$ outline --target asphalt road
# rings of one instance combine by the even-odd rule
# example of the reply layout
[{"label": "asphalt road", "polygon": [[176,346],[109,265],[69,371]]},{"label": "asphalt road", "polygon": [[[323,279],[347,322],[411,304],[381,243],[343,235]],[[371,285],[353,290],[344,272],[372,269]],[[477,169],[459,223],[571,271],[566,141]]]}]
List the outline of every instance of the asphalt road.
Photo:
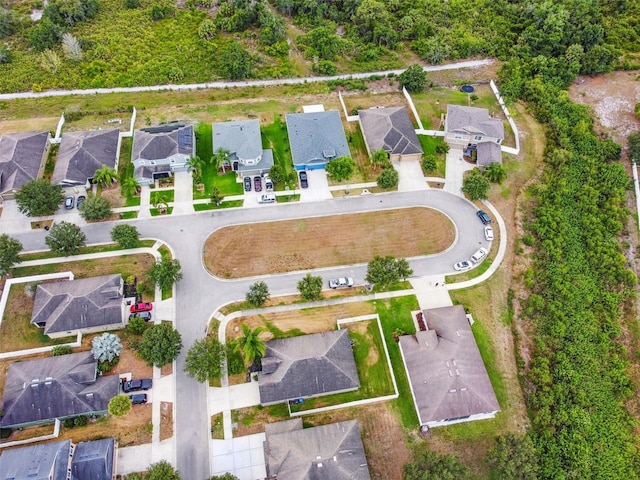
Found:
[{"label": "asphalt road", "polygon": [[[321,202],[281,204],[276,207],[228,209],[181,216],[158,217],[128,222],[137,227],[142,238],[160,239],[170,245],[181,264],[184,277],[177,285],[176,312],[175,324],[182,336],[184,349],[177,361],[175,417],[176,425],[177,466],[183,478],[194,480],[209,478],[209,430],[210,420],[207,416],[206,387],[182,374],[185,353],[195,340],[202,337],[213,312],[226,303],[243,299],[249,285],[256,281],[256,277],[230,281],[211,276],[203,267],[201,253],[204,242],[213,231],[227,225],[331,215],[386,209],[420,206],[435,208],[450,217],[456,227],[456,240],[448,250],[440,254],[410,259],[410,264],[416,276],[451,273],[453,263],[468,258],[481,246],[489,247],[484,238],[482,225],[476,215],[476,207],[465,199],[439,190],[395,193],[339,198]],[[295,292],[297,282],[306,272],[262,276],[272,296]],[[350,276],[358,283],[363,283],[366,270],[366,264],[314,271],[326,280],[331,277]],[[109,242],[113,222],[102,222],[89,225],[83,230],[87,236],[87,243]],[[23,243],[25,251],[46,249],[44,232],[35,231],[15,236]],[[430,235],[426,230],[415,235]],[[244,244],[237,248],[248,248]]]}]

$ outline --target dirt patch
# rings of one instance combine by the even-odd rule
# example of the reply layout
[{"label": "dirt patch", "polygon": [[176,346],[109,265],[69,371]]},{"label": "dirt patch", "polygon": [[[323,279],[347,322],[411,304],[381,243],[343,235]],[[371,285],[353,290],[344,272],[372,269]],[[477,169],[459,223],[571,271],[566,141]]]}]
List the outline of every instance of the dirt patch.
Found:
[{"label": "dirt patch", "polygon": [[[345,328],[352,332],[356,333],[365,337],[366,341],[370,344],[373,344],[373,336],[369,333],[368,329],[371,322],[369,321],[358,321],[341,325]],[[369,366],[375,365],[379,359],[379,353],[377,349],[370,348],[366,360],[366,364]]]},{"label": "dirt patch", "polygon": [[[232,226],[223,228],[215,232],[207,239],[204,249],[204,259],[207,269],[215,275],[226,278],[234,278],[367,262],[376,255],[392,255],[396,257],[408,257],[434,254],[442,251],[452,244],[455,234],[453,225],[447,217],[433,209],[418,207],[366,213]],[[238,249],[236,245],[254,245],[260,248]]]},{"label": "dirt patch", "polygon": [[121,207],[125,206],[126,200],[121,194],[120,187],[118,183],[114,183],[111,187],[107,188],[103,188],[101,191],[100,196],[107,199],[110,203],[113,208]]},{"label": "dirt patch", "polygon": [[173,404],[169,402],[161,402],[160,407],[161,416],[160,433],[160,441],[173,437]]},{"label": "dirt patch", "polygon": [[625,145],[627,135],[636,132],[640,129],[640,122],[635,114],[635,105],[640,102],[640,83],[638,79],[639,71],[617,71],[593,77],[581,76],[573,83],[569,90],[570,97],[573,101],[590,106],[594,113],[596,124],[599,130],[609,134],[618,143]]}]

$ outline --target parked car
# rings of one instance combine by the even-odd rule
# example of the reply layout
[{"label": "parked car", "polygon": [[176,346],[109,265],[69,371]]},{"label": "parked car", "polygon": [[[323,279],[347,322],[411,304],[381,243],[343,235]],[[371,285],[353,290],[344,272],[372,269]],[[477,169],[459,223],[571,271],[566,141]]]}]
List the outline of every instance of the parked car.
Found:
[{"label": "parked car", "polygon": [[454,270],[459,271],[465,271],[471,268],[472,264],[468,261],[462,261],[454,264]]},{"label": "parked car", "polygon": [[271,180],[269,176],[265,175],[264,178],[264,182],[265,190],[268,191],[273,191],[274,185],[273,187],[273,183]]},{"label": "parked car", "polygon": [[486,249],[481,247],[478,251],[471,256],[470,261],[475,264],[480,262],[486,257],[488,253]]},{"label": "parked car", "polygon": [[152,387],[153,383],[152,379],[137,379],[139,380],[123,381],[123,391],[126,393],[143,390],[148,390]]},{"label": "parked car", "polygon": [[150,311],[154,308],[153,307],[152,303],[148,302],[145,302],[141,303],[137,303],[131,306],[130,308],[130,312],[133,313],[142,312],[146,312]]},{"label": "parked car", "polygon": [[477,216],[480,218],[481,222],[485,225],[487,225],[491,223],[491,219],[488,214],[484,211],[482,210],[478,210],[477,212]]},{"label": "parked car", "polygon": [[65,199],[65,209],[72,209],[74,208],[75,198],[74,196],[67,196]]},{"label": "parked car", "polygon": [[263,204],[268,203],[274,203],[276,202],[276,198],[275,194],[264,194],[259,197],[258,202],[259,203]]},{"label": "parked car", "polygon": [[79,210],[84,201],[86,200],[86,196],[82,195],[77,197],[76,206]]},{"label": "parked car", "polygon": [[491,226],[485,226],[484,232],[485,236],[485,239],[488,241],[493,241],[494,237],[494,235],[493,230]]},{"label": "parked car", "polygon": [[261,178],[260,176],[255,176],[254,179],[254,188],[256,192],[258,192],[262,191],[262,187]]},{"label": "parked car", "polygon": [[133,318],[142,318],[147,322],[151,321],[152,317],[152,315],[150,311],[145,311],[147,312],[139,312],[131,314],[129,317],[130,321]]},{"label": "parked car", "polygon": [[252,187],[251,178],[247,176],[245,177],[244,178],[244,191],[247,192],[251,191],[252,189]]},{"label": "parked car", "polygon": [[136,394],[130,396],[133,405],[146,404],[147,402],[147,395],[145,394]]},{"label": "parked car", "polygon": [[349,277],[342,277],[340,278],[334,279],[330,279],[329,282],[329,287],[333,289],[340,288],[344,288],[351,287],[355,284],[353,278]]},{"label": "parked car", "polygon": [[308,181],[307,172],[305,171],[301,171],[299,174],[301,188],[308,188]]}]

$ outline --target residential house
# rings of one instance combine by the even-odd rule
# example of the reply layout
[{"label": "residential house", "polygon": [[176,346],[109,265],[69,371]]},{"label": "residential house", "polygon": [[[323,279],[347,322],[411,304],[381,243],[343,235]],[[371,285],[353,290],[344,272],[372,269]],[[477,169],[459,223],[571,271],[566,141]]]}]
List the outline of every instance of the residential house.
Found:
[{"label": "residential house", "polygon": [[46,131],[33,132],[6,134],[0,138],[0,201],[13,199],[16,192],[25,184],[42,176],[50,145],[50,133]]},{"label": "residential house", "polygon": [[118,375],[98,376],[97,363],[90,351],[76,353],[33,360],[14,362],[10,364],[7,372],[2,403],[2,410],[4,414],[0,420],[0,428],[16,428],[50,423],[57,419],[63,420],[83,415],[102,415],[106,413],[109,400],[118,394],[120,384]]},{"label": "residential house", "polygon": [[495,162],[502,162],[501,151],[494,146],[482,145],[489,143],[500,145],[504,139],[504,125],[501,119],[490,116],[487,109],[482,108],[448,105],[445,120],[445,141],[452,145],[458,145],[470,151],[477,148],[477,163],[481,168]]},{"label": "residential house", "polygon": [[269,405],[293,399],[318,396],[355,390],[359,388],[360,384],[350,339],[347,329],[339,330],[270,341],[266,343],[267,348],[262,360],[262,370],[258,373],[259,391],[262,405]]},{"label": "residential house", "polygon": [[294,419],[265,425],[265,435],[264,450],[267,478],[272,479],[301,480],[370,480],[370,475],[357,419],[304,429],[301,417]]},{"label": "residential house", "polygon": [[188,125],[176,123],[165,125],[135,130],[132,151],[132,162],[134,166],[134,176],[140,185],[152,185],[156,179],[169,177],[175,172],[188,170],[188,161],[195,153],[195,137],[193,125]]},{"label": "residential house", "polygon": [[84,334],[124,328],[127,316],[126,305],[123,294],[123,281],[121,275],[114,274],[68,281],[61,281],[50,283],[42,283],[37,285],[31,319],[31,323],[44,329],[44,334],[54,338],[76,335],[79,331]]},{"label": "residential house", "polygon": [[304,170],[323,169],[330,160],[351,155],[338,110],[330,111],[317,111],[305,113],[286,114],[286,121],[289,138],[290,148],[295,170]]},{"label": "residential house", "polygon": [[387,107],[383,108],[374,108],[358,111],[359,121],[369,156],[380,149],[389,153],[391,161],[398,161],[421,160],[423,152],[421,145],[412,122],[405,107]]},{"label": "residential house", "polygon": [[51,180],[53,184],[65,187],[89,187],[96,171],[104,166],[117,171],[118,165],[120,145],[120,133],[118,129],[110,129],[108,130],[76,131],[63,134]]},{"label": "residential house", "polygon": [[228,152],[228,159],[233,170],[240,177],[267,174],[273,165],[273,153],[271,149],[263,149],[262,144],[259,121],[255,120],[234,121],[217,123],[213,123],[213,148],[214,152],[221,150]]},{"label": "residential house", "polygon": [[455,306],[430,309],[422,312],[427,330],[399,337],[399,343],[420,424],[430,427],[435,427],[476,420],[494,418],[500,408],[476,343],[463,306]]},{"label": "residential house", "polygon": [[0,455],[0,479],[5,480],[116,480],[116,456],[117,444],[113,437],[101,440],[82,442],[75,445],[69,440],[36,444],[14,449],[4,450]]}]

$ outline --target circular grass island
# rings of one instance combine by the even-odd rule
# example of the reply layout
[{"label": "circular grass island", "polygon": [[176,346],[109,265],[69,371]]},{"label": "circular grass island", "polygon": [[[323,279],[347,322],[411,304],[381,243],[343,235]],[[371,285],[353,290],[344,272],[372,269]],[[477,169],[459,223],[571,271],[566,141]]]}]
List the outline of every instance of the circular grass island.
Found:
[{"label": "circular grass island", "polygon": [[455,228],[451,220],[441,212],[427,207],[414,207],[362,213],[316,217],[300,219],[247,224],[224,227],[213,232],[205,242],[203,255],[205,267],[213,275],[223,278],[236,278],[363,263],[369,262],[376,255],[403,258],[435,254],[443,251],[452,245],[455,239]]}]

